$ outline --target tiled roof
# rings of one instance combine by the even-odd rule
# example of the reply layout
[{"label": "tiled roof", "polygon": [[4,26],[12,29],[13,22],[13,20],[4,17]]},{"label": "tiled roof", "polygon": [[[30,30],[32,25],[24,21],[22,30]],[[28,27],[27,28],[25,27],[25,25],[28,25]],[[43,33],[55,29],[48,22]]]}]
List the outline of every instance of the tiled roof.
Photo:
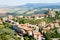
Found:
[{"label": "tiled roof", "polygon": [[29,31],[33,29],[29,28],[28,28],[26,24],[20,24],[20,28],[25,29],[23,30]]},{"label": "tiled roof", "polygon": [[43,31],[48,31],[50,29],[46,28],[43,28]]},{"label": "tiled roof", "polygon": [[33,32],[35,36],[36,35],[41,35],[40,32]]},{"label": "tiled roof", "polygon": [[23,29],[27,31],[32,31],[32,29],[27,27],[20,27]]}]

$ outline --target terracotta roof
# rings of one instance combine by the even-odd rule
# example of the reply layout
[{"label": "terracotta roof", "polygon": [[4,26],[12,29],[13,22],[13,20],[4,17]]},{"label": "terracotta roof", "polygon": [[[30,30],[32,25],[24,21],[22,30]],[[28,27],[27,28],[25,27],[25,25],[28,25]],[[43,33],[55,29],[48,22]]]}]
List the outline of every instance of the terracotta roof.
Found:
[{"label": "terracotta roof", "polygon": [[20,24],[20,28],[25,29],[23,30],[29,31],[33,29],[29,28],[28,28],[26,24]]},{"label": "terracotta roof", "polygon": [[33,32],[35,36],[36,35],[41,35],[40,32]]},{"label": "terracotta roof", "polygon": [[47,24],[47,27],[51,27],[50,23],[48,26]]},{"label": "terracotta roof", "polygon": [[43,28],[43,31],[48,31],[50,29],[46,28]]},{"label": "terracotta roof", "polygon": [[20,26],[28,26],[25,24],[20,24]]},{"label": "terracotta roof", "polygon": [[32,31],[32,29],[30,28],[26,28],[28,27],[24,28],[26,31]]},{"label": "terracotta roof", "polygon": [[23,29],[28,27],[25,26],[20,26],[20,28],[22,28]]}]

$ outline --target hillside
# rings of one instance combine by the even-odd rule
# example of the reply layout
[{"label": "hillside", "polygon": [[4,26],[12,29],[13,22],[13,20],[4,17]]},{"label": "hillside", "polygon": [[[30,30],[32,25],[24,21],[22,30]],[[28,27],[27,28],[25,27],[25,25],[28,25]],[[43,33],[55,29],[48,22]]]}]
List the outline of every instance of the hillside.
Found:
[{"label": "hillside", "polygon": [[[30,3],[26,4],[17,6],[6,6],[8,5],[4,6],[0,6],[0,10],[2,10],[2,12],[5,12],[3,14],[0,12],[0,16],[12,15],[16,15],[14,16],[19,15],[27,15],[38,14],[43,13],[50,8],[55,9],[60,11],[59,8],[60,10],[60,4],[58,3]],[[46,8],[47,8],[47,9],[46,10]]]}]

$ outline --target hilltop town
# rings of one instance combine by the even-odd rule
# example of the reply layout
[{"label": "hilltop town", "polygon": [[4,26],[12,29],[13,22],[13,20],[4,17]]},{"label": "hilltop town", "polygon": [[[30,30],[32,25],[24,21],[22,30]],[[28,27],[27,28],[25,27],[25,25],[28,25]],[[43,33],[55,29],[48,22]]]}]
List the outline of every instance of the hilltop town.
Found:
[{"label": "hilltop town", "polygon": [[60,13],[57,12],[59,11],[52,10],[50,9],[43,14],[36,14],[29,16],[20,16],[22,15],[18,16],[13,16],[11,15],[5,16],[1,18],[0,19],[0,39],[3,40],[60,40]]}]

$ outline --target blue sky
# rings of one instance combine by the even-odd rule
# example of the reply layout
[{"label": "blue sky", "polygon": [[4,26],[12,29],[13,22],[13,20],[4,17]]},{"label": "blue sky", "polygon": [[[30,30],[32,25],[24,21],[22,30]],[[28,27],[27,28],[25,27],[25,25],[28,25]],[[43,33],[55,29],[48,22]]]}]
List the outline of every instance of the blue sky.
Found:
[{"label": "blue sky", "polygon": [[60,2],[60,0],[0,0],[0,5],[1,5],[5,6],[3,5],[13,6],[22,5],[28,3],[55,3]]}]

